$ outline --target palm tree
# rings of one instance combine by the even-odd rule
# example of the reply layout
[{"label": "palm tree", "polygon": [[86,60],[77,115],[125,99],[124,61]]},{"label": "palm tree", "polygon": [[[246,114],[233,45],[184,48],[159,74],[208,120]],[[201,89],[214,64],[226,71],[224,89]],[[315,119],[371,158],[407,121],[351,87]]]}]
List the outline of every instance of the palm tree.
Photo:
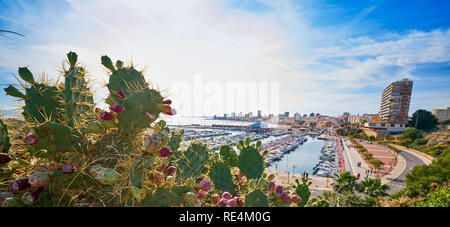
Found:
[{"label": "palm tree", "polygon": [[385,184],[381,184],[381,180],[380,179],[376,179],[370,178],[366,180],[365,180],[360,183],[359,192],[361,192],[371,197],[377,197],[381,196],[382,197],[387,196],[389,195],[385,192],[389,189],[389,186]]},{"label": "palm tree", "polygon": [[336,178],[334,183],[332,184],[333,188],[334,191],[340,193],[347,192],[351,193],[357,189],[358,187],[358,185],[356,181],[358,179],[354,176],[353,176],[348,172],[343,172],[339,175],[335,174],[335,176]]},{"label": "palm tree", "polygon": [[380,160],[376,159],[373,159],[369,161],[369,164],[374,168],[377,170],[376,173],[378,178],[378,170],[378,169],[385,164],[385,163]]}]

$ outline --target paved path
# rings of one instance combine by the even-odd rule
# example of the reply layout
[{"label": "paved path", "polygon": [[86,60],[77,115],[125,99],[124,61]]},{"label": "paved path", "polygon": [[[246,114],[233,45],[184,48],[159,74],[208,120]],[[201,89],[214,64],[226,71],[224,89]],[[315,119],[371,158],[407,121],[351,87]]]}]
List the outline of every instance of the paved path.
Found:
[{"label": "paved path", "polygon": [[396,176],[392,178],[385,180],[389,180],[388,186],[389,185],[391,189],[387,192],[390,194],[397,192],[403,189],[406,185],[406,174],[410,172],[415,166],[421,165],[428,164],[422,160],[418,154],[415,154],[405,150],[399,149],[403,151],[399,153],[399,157],[400,159],[400,155],[405,161],[405,166],[401,172]]}]

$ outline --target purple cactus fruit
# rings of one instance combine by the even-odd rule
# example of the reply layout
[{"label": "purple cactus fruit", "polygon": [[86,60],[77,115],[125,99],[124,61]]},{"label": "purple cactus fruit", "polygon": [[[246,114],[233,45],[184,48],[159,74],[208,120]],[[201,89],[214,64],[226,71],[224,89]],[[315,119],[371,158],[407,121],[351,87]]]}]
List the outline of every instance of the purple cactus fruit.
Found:
[{"label": "purple cactus fruit", "polygon": [[276,185],[275,191],[279,194],[283,192],[283,187],[279,185],[277,187]]},{"label": "purple cactus fruit", "polygon": [[29,181],[28,179],[29,184],[33,187],[40,188],[40,187],[44,187],[49,183],[50,179],[48,175],[48,174],[41,172],[33,172],[29,177]]},{"label": "purple cactus fruit", "polygon": [[225,192],[222,194],[222,198],[226,199],[227,200],[231,199],[232,197],[232,196],[229,192]]},{"label": "purple cactus fruit", "polygon": [[112,113],[105,111],[100,114],[100,119],[105,120],[114,120],[115,117]]},{"label": "purple cactus fruit", "polygon": [[204,191],[209,191],[211,188],[211,182],[207,180],[202,180],[199,185],[199,188]]},{"label": "purple cactus fruit", "polygon": [[244,205],[244,202],[243,197],[237,197],[236,201],[238,206],[241,207],[245,206]]},{"label": "purple cactus fruit", "polygon": [[27,135],[24,140],[26,144],[30,145],[34,145],[38,142],[38,138],[37,134],[33,131],[30,131]]},{"label": "purple cactus fruit", "polygon": [[175,174],[176,169],[177,168],[173,166],[169,166],[167,169],[167,175],[172,176],[173,174],[174,172]]},{"label": "purple cactus fruit", "polygon": [[269,182],[268,184],[268,188],[270,191],[274,190],[276,185],[275,184],[274,182]]},{"label": "purple cactus fruit", "polygon": [[116,102],[115,102],[113,103],[109,106],[109,108],[110,110],[117,113],[120,113],[124,111],[124,107]]},{"label": "purple cactus fruit", "polygon": [[73,165],[69,163],[65,163],[67,164],[63,164],[61,167],[61,172],[64,174],[70,174],[74,172],[75,170],[75,169],[74,165]]},{"label": "purple cactus fruit", "polygon": [[20,136],[19,134],[18,139],[22,140],[24,138],[21,134]]},{"label": "purple cactus fruit", "polygon": [[19,191],[27,189],[28,188],[32,186],[29,183],[29,179],[27,178],[20,178],[11,183],[8,188],[10,191],[14,193],[18,193]]},{"label": "purple cactus fruit", "polygon": [[117,97],[122,100],[126,98],[123,90],[118,90],[120,91],[116,92]]},{"label": "purple cactus fruit", "polygon": [[200,189],[197,195],[198,200],[199,199],[203,199],[205,196],[205,192],[201,190]]},{"label": "purple cactus fruit", "polygon": [[166,157],[172,154],[172,151],[170,147],[164,147],[160,149],[159,154],[160,157]]},{"label": "purple cactus fruit", "polygon": [[220,199],[221,199],[219,195],[215,194],[212,196],[212,203],[217,204],[219,203]]},{"label": "purple cactus fruit", "polygon": [[290,202],[291,200],[291,199],[286,192],[283,192],[279,194],[279,198],[285,202]]},{"label": "purple cactus fruit", "polygon": [[236,207],[237,205],[237,203],[235,199],[232,199],[228,201],[228,206],[232,207]]},{"label": "purple cactus fruit", "polygon": [[29,193],[31,192],[27,192],[23,195],[22,199],[23,197],[24,202],[30,204],[34,202],[38,199],[39,199],[41,193],[43,189],[43,187],[41,187],[39,188],[33,192]]},{"label": "purple cactus fruit", "polygon": [[147,152],[151,154],[155,154],[158,152],[161,145],[161,139],[157,136],[147,136],[144,140],[144,147],[145,147]]},{"label": "purple cactus fruit", "polygon": [[169,105],[173,102],[169,99],[166,100],[165,101],[164,99],[163,104],[168,104]]},{"label": "purple cactus fruit", "polygon": [[11,159],[8,154],[2,153],[0,153],[0,164],[5,164],[11,161]]},{"label": "purple cactus fruit", "polygon": [[302,200],[299,196],[295,195],[291,196],[293,202],[298,203],[302,202]]},{"label": "purple cactus fruit", "polygon": [[218,204],[220,207],[226,207],[227,203],[227,200],[225,199],[221,199]]}]

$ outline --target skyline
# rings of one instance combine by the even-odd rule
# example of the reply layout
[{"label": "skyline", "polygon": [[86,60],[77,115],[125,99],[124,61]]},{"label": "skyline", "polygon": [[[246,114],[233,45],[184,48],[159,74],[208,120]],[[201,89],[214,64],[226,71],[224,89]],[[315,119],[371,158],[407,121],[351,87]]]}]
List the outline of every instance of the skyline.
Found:
[{"label": "skyline", "polygon": [[[205,82],[224,83],[228,81],[255,82],[279,82],[279,112],[319,113],[325,115],[340,115],[344,112],[357,113],[378,113],[382,90],[392,82],[406,77],[414,81],[409,115],[418,109],[446,108],[450,103],[450,16],[445,14],[450,8],[450,3],[439,3],[435,1],[393,2],[381,1],[350,2],[316,1],[204,1],[163,2],[137,1],[133,3],[101,1],[66,1],[62,2],[38,1],[31,3],[20,1],[0,1],[0,28],[15,31],[24,34],[25,38],[9,35],[0,37],[0,84],[12,83],[18,67],[28,65],[35,76],[45,71],[54,80],[66,53],[72,50],[78,52],[80,61],[85,64],[97,83],[94,87],[97,100],[104,98],[105,90],[99,89],[102,80],[106,80],[106,73],[100,64],[100,56],[107,54],[114,59],[131,60],[139,66],[148,66],[146,76],[151,81],[158,81],[158,87],[169,92],[175,107],[179,104],[172,93],[173,81],[191,83],[197,74],[203,75]],[[1,88],[0,106],[5,110],[12,101]],[[219,113],[209,113],[205,109],[203,115],[213,115]],[[243,110],[236,109],[228,112],[239,112]]]}]

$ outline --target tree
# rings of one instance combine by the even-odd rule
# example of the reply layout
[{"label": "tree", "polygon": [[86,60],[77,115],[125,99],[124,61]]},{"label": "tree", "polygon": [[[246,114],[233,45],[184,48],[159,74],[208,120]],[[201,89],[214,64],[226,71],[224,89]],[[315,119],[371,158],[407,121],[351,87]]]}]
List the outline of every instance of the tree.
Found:
[{"label": "tree", "polygon": [[434,183],[441,185],[448,182],[450,178],[450,152],[445,152],[438,158],[434,159],[430,165],[422,165],[414,167],[414,169],[406,175],[407,194],[412,197],[424,195],[428,193],[431,189],[431,184]]},{"label": "tree", "polygon": [[358,185],[356,181],[358,179],[354,176],[353,176],[348,172],[343,172],[339,175],[335,174],[336,180],[335,178],[335,182],[331,185],[333,186],[333,190],[337,192],[338,193],[348,192],[351,193],[354,191],[358,188]]},{"label": "tree", "polygon": [[431,130],[435,128],[437,123],[438,123],[438,119],[429,111],[421,109],[413,113],[412,118],[413,119],[409,124],[410,127],[414,127],[421,130],[427,130],[425,131]]},{"label": "tree", "polygon": [[381,196],[383,197],[389,195],[385,192],[390,188],[387,185],[383,184],[381,184],[381,180],[380,179],[376,179],[370,178],[366,180],[361,182],[360,184],[359,191],[371,197],[377,197]]},{"label": "tree", "polygon": [[385,164],[385,163],[380,160],[376,159],[373,159],[369,160],[369,165],[370,165],[377,170],[377,175],[378,173],[378,169]]},{"label": "tree", "polygon": [[423,138],[423,132],[415,128],[408,128],[402,133],[401,138],[404,141],[410,141],[411,143],[415,141],[416,139]]}]

